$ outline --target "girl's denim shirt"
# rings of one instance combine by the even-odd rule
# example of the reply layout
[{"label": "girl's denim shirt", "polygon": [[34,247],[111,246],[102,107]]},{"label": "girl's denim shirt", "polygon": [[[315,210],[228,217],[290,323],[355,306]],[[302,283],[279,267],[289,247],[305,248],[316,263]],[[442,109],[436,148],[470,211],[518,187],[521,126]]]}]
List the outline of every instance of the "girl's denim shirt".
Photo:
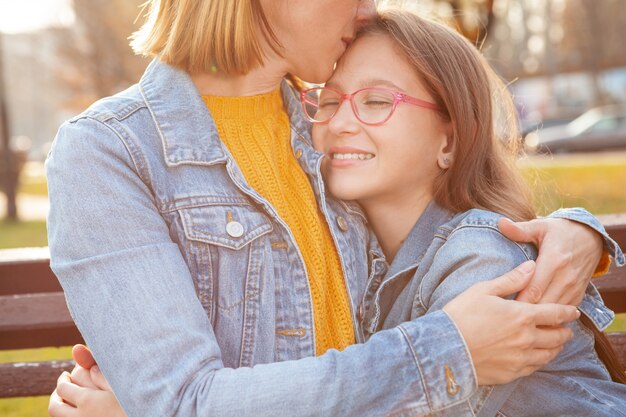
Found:
[{"label": "girl's denim shirt", "polygon": [[[478,282],[498,277],[527,260],[537,258],[534,246],[510,241],[499,232],[497,224],[502,215],[482,210],[472,210],[455,215],[432,202],[414,226],[384,277],[377,277],[367,286],[365,312],[362,324],[366,336],[431,314],[442,309],[451,299]],[[466,401],[431,414],[438,416],[503,416],[510,417],[533,416],[626,416],[626,385],[614,383],[595,352],[593,334],[579,321],[570,324],[575,336],[557,357],[545,367],[531,375],[509,384],[497,386],[482,386]],[[606,307],[595,287],[590,285],[579,308],[600,329],[605,329],[614,318],[613,312]],[[624,265],[623,254],[615,242],[609,239],[599,221],[591,221],[590,225],[603,234],[618,265]],[[458,388],[453,370],[448,373],[448,389],[452,392]],[[437,336],[427,343],[435,346],[446,342]],[[570,209],[568,216],[586,215],[579,209]],[[421,413],[428,414],[428,405],[425,401]],[[430,379],[429,370],[424,370],[425,378]]]},{"label": "girl's denim shirt", "polygon": [[[307,274],[292,234],[268,202],[247,184],[239,168],[220,140],[210,115],[188,74],[154,60],[138,84],[113,97],[102,100],[61,127],[47,161],[50,200],[49,239],[52,267],[63,287],[72,316],[129,417],[146,416],[406,415],[418,411],[434,412],[468,400],[477,388],[473,367],[461,335],[445,312],[438,311],[380,333],[342,352],[333,351],[314,359],[313,313]],[[285,84],[282,89],[291,124],[291,143],[294,154],[309,177],[339,253],[353,313],[358,342],[365,340],[359,326],[366,284],[385,270],[380,251],[371,239],[362,211],[355,205],[334,200],[327,195],[320,174],[321,155],[312,148],[309,125],[292,90]],[[446,372],[453,371],[459,388],[452,395],[447,389]]]}]

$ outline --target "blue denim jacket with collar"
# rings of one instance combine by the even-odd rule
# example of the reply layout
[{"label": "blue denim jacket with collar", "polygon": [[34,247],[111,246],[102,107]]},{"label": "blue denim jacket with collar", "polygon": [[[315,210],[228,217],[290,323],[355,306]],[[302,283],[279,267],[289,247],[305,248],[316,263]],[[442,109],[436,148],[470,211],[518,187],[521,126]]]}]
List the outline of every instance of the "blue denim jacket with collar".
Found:
[{"label": "blue denim jacket with collar", "polygon": [[[292,234],[268,202],[247,184],[240,169],[220,140],[214,122],[188,74],[154,60],[138,84],[113,97],[104,99],[60,127],[46,164],[50,195],[49,238],[52,268],[63,286],[72,316],[129,417],[148,416],[404,415],[417,410],[432,412],[468,399],[477,386],[470,358],[461,335],[445,313],[439,312],[378,334],[361,344],[316,358],[311,298],[305,266]],[[380,272],[380,252],[373,243],[368,250],[370,235],[360,208],[328,197],[320,176],[321,154],[312,149],[309,124],[303,116],[296,94],[283,84],[283,98],[290,117],[292,147],[311,183],[340,255],[359,343],[364,340],[356,320],[366,284],[371,278],[367,266],[373,263],[372,276]],[[443,363],[452,367],[461,388],[455,395],[447,394]],[[432,343],[432,333],[447,341],[442,347]]]},{"label": "blue denim jacket with collar", "polygon": [[[429,315],[439,310],[458,294],[478,282],[495,278],[527,260],[536,258],[535,246],[510,241],[499,232],[497,224],[502,215],[482,210],[472,210],[456,215],[440,207],[435,203],[431,203],[414,227],[393,261],[387,274],[370,282],[367,289],[365,315],[362,323],[366,335],[392,328],[401,323]],[[509,384],[497,386],[481,386],[467,401],[431,414],[438,416],[591,416],[626,416],[626,385],[614,383],[595,352],[593,333],[579,321],[570,324],[575,336],[557,357],[545,367],[531,375]],[[596,288],[590,284],[579,308],[600,329],[606,329],[615,315],[604,305]],[[590,225],[603,235],[618,265],[624,265],[624,256],[617,244],[609,238],[599,222],[591,220]],[[579,209],[570,209],[567,216],[575,218],[586,213]],[[457,389],[452,371],[449,375],[449,390]],[[424,377],[429,378],[427,370]]]}]

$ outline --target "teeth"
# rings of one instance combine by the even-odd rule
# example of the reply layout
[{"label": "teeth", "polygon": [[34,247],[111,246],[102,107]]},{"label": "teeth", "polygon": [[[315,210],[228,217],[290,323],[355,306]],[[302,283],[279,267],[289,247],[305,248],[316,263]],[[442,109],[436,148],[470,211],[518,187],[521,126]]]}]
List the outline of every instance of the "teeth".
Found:
[{"label": "teeth", "polygon": [[373,158],[374,156],[373,154],[353,153],[336,153],[332,154],[332,159],[345,160],[349,159],[356,160],[368,160]]}]

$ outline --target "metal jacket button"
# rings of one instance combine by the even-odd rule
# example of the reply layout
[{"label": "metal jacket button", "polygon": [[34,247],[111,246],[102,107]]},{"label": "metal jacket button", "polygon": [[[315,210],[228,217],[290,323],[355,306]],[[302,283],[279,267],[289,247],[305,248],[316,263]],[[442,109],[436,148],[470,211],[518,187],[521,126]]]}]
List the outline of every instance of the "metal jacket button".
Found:
[{"label": "metal jacket button", "polygon": [[242,236],[244,233],[244,229],[241,223],[240,223],[236,221],[231,221],[227,223],[226,227],[226,231],[228,235],[234,238],[238,238]]},{"label": "metal jacket button", "polygon": [[295,154],[296,159],[298,159],[298,160],[302,157],[302,153],[303,153],[301,149],[298,149]]},{"label": "metal jacket button", "polygon": [[338,226],[343,232],[347,232],[349,229],[348,224],[344,217],[340,216],[338,217],[337,218],[337,222]]}]

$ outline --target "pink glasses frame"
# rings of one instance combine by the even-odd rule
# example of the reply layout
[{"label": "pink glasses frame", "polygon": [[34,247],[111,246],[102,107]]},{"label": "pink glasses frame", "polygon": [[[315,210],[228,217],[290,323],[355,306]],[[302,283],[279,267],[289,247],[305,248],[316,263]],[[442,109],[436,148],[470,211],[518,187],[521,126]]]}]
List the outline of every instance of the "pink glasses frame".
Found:
[{"label": "pink glasses frame", "polygon": [[[304,113],[308,120],[314,123],[324,124],[330,122],[337,112],[345,100],[350,101],[352,111],[355,116],[361,123],[372,126],[378,126],[387,122],[391,117],[395,111],[399,103],[405,103],[420,107],[438,111],[440,107],[433,103],[423,100],[389,89],[377,87],[368,87],[360,89],[352,93],[343,93],[333,89],[325,87],[317,87],[301,91],[300,98]],[[384,91],[393,94],[394,99],[392,108],[389,114],[383,121],[375,123],[370,123],[363,120],[359,117],[353,97],[364,90]],[[309,116],[306,109],[307,104],[312,105],[314,104],[307,100],[307,94],[315,90],[329,90],[334,92],[339,95],[339,104],[337,108],[327,120],[322,122],[317,121]]]}]

